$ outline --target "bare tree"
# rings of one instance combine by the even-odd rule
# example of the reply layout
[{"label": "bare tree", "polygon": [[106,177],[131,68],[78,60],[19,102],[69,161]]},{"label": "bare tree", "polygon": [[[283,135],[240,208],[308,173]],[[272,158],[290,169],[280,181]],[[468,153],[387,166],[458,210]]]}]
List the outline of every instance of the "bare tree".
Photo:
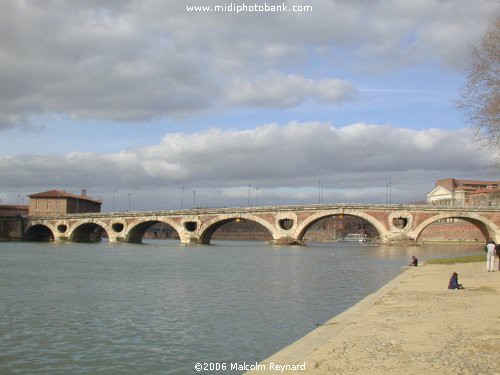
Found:
[{"label": "bare tree", "polygon": [[500,148],[500,81],[499,77],[500,69],[500,16],[494,20],[487,32],[483,37],[480,44],[472,48],[470,56],[470,61],[466,70],[467,78],[467,82],[463,88],[456,103],[458,107],[464,114],[464,116],[469,125],[474,129],[478,140],[485,145],[490,146],[497,152]]}]

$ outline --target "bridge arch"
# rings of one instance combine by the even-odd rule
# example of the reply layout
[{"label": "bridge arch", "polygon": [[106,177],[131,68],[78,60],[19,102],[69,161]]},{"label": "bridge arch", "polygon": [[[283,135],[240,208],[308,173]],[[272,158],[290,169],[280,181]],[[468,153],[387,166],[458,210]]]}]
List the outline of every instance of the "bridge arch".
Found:
[{"label": "bridge arch", "polygon": [[385,235],[388,231],[386,227],[378,220],[372,216],[362,211],[354,210],[335,209],[333,210],[321,211],[314,214],[309,217],[300,223],[300,224],[297,228],[296,234],[296,238],[298,241],[302,241],[308,229],[314,224],[320,220],[332,216],[347,215],[361,218],[365,220],[373,226],[377,231],[380,237],[381,236]]},{"label": "bridge arch", "polygon": [[418,241],[424,229],[431,224],[437,221],[442,220],[453,218],[460,219],[467,221],[472,224],[478,227],[485,237],[486,240],[490,237],[495,238],[498,232],[499,234],[499,229],[493,222],[488,219],[477,214],[471,213],[464,214],[464,213],[457,214],[449,213],[445,213],[443,214],[439,214],[429,218],[421,223],[410,235]]},{"label": "bridge arch", "polygon": [[38,241],[43,242],[54,241],[56,237],[55,235],[56,229],[51,224],[47,223],[42,224],[38,223],[34,223],[28,227],[24,235],[24,239],[28,241]]},{"label": "bridge arch", "polygon": [[125,242],[134,243],[142,243],[143,236],[148,229],[152,226],[159,223],[163,223],[168,225],[174,229],[180,237],[181,231],[177,223],[167,218],[148,218],[137,222],[127,228],[124,234],[125,236]]},{"label": "bridge arch", "polygon": [[103,233],[107,234],[109,239],[110,233],[110,229],[106,223],[98,219],[91,219],[89,220],[82,220],[73,225],[68,232],[68,237],[71,241],[78,242],[99,242]]},{"label": "bridge arch", "polygon": [[210,244],[210,241],[215,231],[225,224],[232,221],[237,220],[246,220],[255,222],[261,225],[267,229],[275,240],[276,238],[276,228],[272,224],[258,216],[254,215],[244,214],[227,214],[218,216],[202,224],[199,230],[199,244]]}]

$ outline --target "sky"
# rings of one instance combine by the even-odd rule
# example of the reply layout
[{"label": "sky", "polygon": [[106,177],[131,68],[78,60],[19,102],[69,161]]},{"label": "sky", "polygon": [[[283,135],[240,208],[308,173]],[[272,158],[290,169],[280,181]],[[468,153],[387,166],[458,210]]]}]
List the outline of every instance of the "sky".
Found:
[{"label": "sky", "polygon": [[[151,210],[326,203],[421,203],[439,178],[500,179],[494,152],[481,146],[453,103],[466,81],[465,71],[471,46],[478,44],[491,21],[500,14],[500,4],[495,0],[382,0],[289,0],[282,1],[166,0],[44,0],[0,0],[0,198],[2,204],[28,203],[28,194],[57,188],[78,194],[84,188],[89,196],[103,200],[103,210]],[[263,5],[287,7],[288,11],[260,11]],[[228,9],[246,6],[242,11],[214,12],[217,4]]]}]

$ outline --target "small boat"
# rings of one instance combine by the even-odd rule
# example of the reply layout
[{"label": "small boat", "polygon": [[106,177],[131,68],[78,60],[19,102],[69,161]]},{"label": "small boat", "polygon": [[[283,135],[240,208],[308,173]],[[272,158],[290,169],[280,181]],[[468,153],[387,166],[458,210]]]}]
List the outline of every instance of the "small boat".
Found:
[{"label": "small boat", "polygon": [[366,235],[362,234],[354,233],[350,233],[352,234],[347,234],[342,241],[345,242],[368,242],[368,239]]}]

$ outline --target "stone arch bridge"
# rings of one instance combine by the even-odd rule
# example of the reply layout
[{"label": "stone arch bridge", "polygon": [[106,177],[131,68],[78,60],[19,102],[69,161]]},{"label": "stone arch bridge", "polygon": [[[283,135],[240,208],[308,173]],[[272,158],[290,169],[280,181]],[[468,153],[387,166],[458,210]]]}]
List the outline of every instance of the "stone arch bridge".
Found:
[{"label": "stone arch bridge", "polygon": [[45,240],[87,242],[100,240],[102,232],[106,232],[110,242],[123,242],[140,243],[145,232],[149,227],[157,223],[167,224],[177,231],[182,244],[209,244],[213,233],[221,226],[231,221],[249,220],[260,224],[269,231],[275,244],[300,244],[307,230],[315,223],[323,218],[335,216],[339,217],[350,216],[361,218],[370,223],[377,230],[381,241],[390,241],[394,239],[403,239],[417,241],[423,230],[429,225],[437,221],[455,218],[467,221],[478,227],[486,238],[492,237],[496,242],[500,242],[500,209],[490,207],[465,207],[414,205],[337,204],[329,205],[276,206],[262,207],[202,209],[167,211],[123,212],[60,215],[45,217],[29,217],[24,234],[27,240]]}]

